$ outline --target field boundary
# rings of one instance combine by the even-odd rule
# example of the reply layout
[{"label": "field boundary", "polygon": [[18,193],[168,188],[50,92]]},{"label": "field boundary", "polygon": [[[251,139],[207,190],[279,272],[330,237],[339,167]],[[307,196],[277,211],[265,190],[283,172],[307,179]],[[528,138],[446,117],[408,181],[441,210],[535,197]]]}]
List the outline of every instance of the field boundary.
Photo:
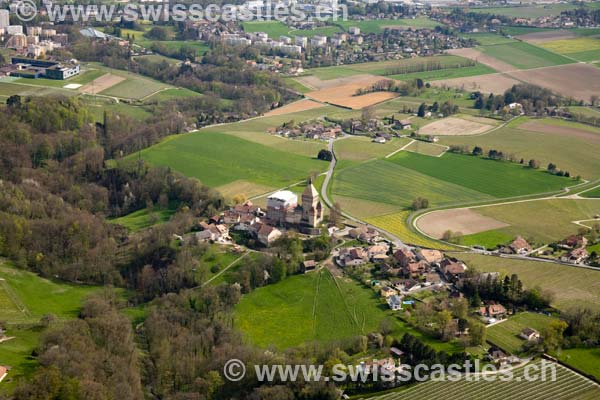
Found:
[{"label": "field boundary", "polygon": [[4,278],[0,278],[0,285],[4,290],[9,298],[21,313],[22,313],[28,318],[32,317],[31,313],[24,303],[23,303]]}]

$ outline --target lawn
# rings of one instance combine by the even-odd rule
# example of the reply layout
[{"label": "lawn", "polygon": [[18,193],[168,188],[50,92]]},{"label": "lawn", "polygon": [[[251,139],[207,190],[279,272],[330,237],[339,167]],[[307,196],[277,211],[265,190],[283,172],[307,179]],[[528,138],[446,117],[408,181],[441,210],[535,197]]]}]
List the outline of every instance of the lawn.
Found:
[{"label": "lawn", "polygon": [[398,75],[392,75],[387,77],[394,79],[407,81],[417,79],[421,79],[425,81],[431,81],[465,77],[483,75],[497,72],[495,70],[483,64],[476,64],[478,65],[456,68],[449,68],[438,70],[413,73]]},{"label": "lawn", "polygon": [[537,286],[554,294],[553,306],[561,310],[565,310],[574,307],[587,307],[600,311],[600,272],[592,270],[581,268],[537,261],[510,259],[484,255],[463,253],[455,255],[470,267],[482,272],[498,272],[503,275],[517,274],[526,288],[532,288]]},{"label": "lawn", "polygon": [[146,99],[146,102],[163,102],[175,99],[186,97],[199,97],[203,95],[199,93],[186,88],[173,88],[169,89],[163,90],[154,94]]},{"label": "lawn", "polygon": [[[421,173],[409,167],[404,166],[399,163],[381,160],[376,160],[343,169],[335,174],[331,191],[334,196],[338,195],[376,202],[394,205],[400,208],[410,206],[416,197],[424,197],[428,199],[431,206],[438,206],[493,199],[490,195],[477,191]],[[438,161],[439,159],[406,152],[410,156],[418,156]],[[395,159],[396,155],[388,160]]]},{"label": "lawn", "polygon": [[[563,366],[556,365],[556,379],[547,379],[543,381],[532,379],[534,369],[529,369],[528,380],[524,374],[524,368],[520,367],[513,370],[513,379],[473,379],[471,374],[469,379],[451,380],[437,379],[415,384],[395,391],[390,391],[378,396],[369,397],[370,400],[396,400],[435,399],[443,396],[444,400],[477,400],[481,399],[492,400],[521,399],[570,400],[588,400],[597,399],[600,394],[598,386],[591,381],[575,374]],[[539,359],[533,364],[538,364],[536,371],[542,371],[544,367]]]},{"label": "lawn", "polygon": [[100,94],[110,96],[121,98],[138,100],[150,95],[160,90],[165,89],[174,88],[171,85],[131,72],[107,67],[97,63],[91,63],[90,65],[98,69],[102,72],[120,76],[125,78],[125,80],[101,92]]},{"label": "lawn", "polygon": [[412,231],[408,226],[407,221],[410,211],[402,211],[395,213],[386,215],[382,215],[374,217],[366,218],[365,221],[375,226],[385,230],[397,236],[405,243],[430,248],[434,248],[444,250],[452,250],[451,246],[436,241],[422,236]]},{"label": "lawn", "polygon": [[499,347],[504,350],[514,354],[519,353],[525,341],[518,336],[524,328],[531,328],[541,332],[554,318],[542,314],[527,312],[523,312],[510,317],[505,321],[487,328],[487,340],[491,343]]},{"label": "lawn", "polygon": [[[600,157],[596,156],[600,153],[600,142],[587,140],[574,135],[527,131],[519,126],[523,122],[527,122],[528,118],[520,118],[513,123],[487,134],[479,136],[448,136],[440,137],[440,144],[450,145],[467,145],[472,148],[476,146],[482,147],[486,153],[490,148],[502,151],[506,154],[513,154],[516,158],[537,159],[543,167],[551,162],[558,165],[560,169],[568,171],[574,176],[579,175],[588,180],[594,179],[600,175]],[[581,128],[578,124],[562,122],[573,128]],[[534,120],[541,123],[546,120]],[[600,133],[600,128],[594,131]]]},{"label": "lawn", "polygon": [[504,232],[501,230],[491,230],[477,233],[463,236],[460,242],[460,244],[467,246],[482,246],[487,249],[491,250],[502,244],[506,244],[512,241],[515,236],[509,233]]},{"label": "lawn", "polygon": [[[140,156],[153,165],[168,166],[188,176],[197,178],[207,185],[213,187],[223,185],[241,179],[273,187],[283,187],[306,178],[312,171],[324,171],[329,163],[317,159],[290,153],[276,148],[263,145],[239,138],[234,136],[207,130],[202,130],[194,133],[171,136],[156,145],[142,151]],[[137,153],[129,157],[137,157]]]},{"label": "lawn", "polygon": [[263,32],[268,34],[269,38],[277,40],[279,36],[283,35],[288,36],[291,28],[279,21],[250,21],[248,22],[243,22],[242,25],[245,32],[253,33],[258,32]]},{"label": "lawn", "polygon": [[75,92],[77,91],[55,87],[51,87],[36,85],[32,83],[33,79],[27,79],[22,83],[13,83],[15,80],[11,78],[0,78],[0,96],[5,97],[9,97],[13,95],[28,96],[73,96],[79,93]]},{"label": "lawn", "polygon": [[[336,282],[329,271],[323,270],[309,274],[292,276],[279,283],[263,287],[243,296],[235,311],[235,326],[243,332],[248,341],[263,348],[273,345],[280,350],[314,340],[323,341],[342,340],[377,330],[382,319],[391,314],[386,305],[382,304],[375,292],[361,286],[348,278],[338,278]],[[401,327],[399,320],[396,329]]]},{"label": "lawn", "polygon": [[523,42],[494,45],[481,47],[484,53],[506,63],[510,64],[519,69],[527,69],[551,66],[574,63],[574,61],[559,54],[553,53],[545,49]]},{"label": "lawn", "polygon": [[[540,200],[500,205],[480,207],[474,209],[477,213],[488,216],[505,223],[510,224],[510,226],[495,231],[511,236],[522,235],[537,244],[548,243],[561,240],[569,235],[577,233],[580,227],[571,221],[592,219],[600,213],[600,200],[578,200],[562,198],[555,199]],[[588,224],[594,224],[591,220]]]},{"label": "lawn", "polygon": [[574,348],[570,349],[563,349],[558,356],[560,360],[577,369],[588,374],[593,375],[596,379],[600,379],[600,348]]},{"label": "lawn", "polygon": [[110,222],[116,224],[124,226],[131,232],[136,232],[160,223],[168,221],[172,215],[176,212],[176,208],[163,209],[149,210],[145,208],[121,217],[110,220]]},{"label": "lawn", "polygon": [[495,161],[478,157],[448,153],[439,158],[406,152],[400,152],[387,160],[433,178],[463,187],[498,198],[528,195],[536,193],[544,193],[556,191],[566,186],[573,184],[573,179],[557,177],[548,173],[531,169],[515,163]]},{"label": "lawn", "polygon": [[447,147],[419,140],[415,140],[409,145],[404,149],[407,151],[429,156],[435,157],[439,157],[445,153],[448,149]]},{"label": "lawn", "polygon": [[588,198],[600,198],[600,186],[585,192],[581,193],[580,192],[580,196]]}]

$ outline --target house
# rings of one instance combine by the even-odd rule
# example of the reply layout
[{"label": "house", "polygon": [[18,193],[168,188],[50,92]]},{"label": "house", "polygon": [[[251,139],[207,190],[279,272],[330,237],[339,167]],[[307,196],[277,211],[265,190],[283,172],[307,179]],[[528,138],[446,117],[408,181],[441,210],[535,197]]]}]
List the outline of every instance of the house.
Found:
[{"label": "house", "polygon": [[588,252],[585,247],[580,247],[571,251],[565,255],[561,257],[561,261],[566,262],[577,264],[581,264],[583,263],[587,260],[589,256]]},{"label": "house", "polygon": [[7,375],[8,373],[8,367],[2,366],[0,366],[0,382],[2,382]]},{"label": "house", "polygon": [[379,236],[379,232],[373,228],[369,227],[366,225],[362,225],[362,226],[349,230],[349,236],[362,242],[371,243],[375,241]]},{"label": "house", "polygon": [[426,273],[429,269],[429,264],[423,261],[413,262],[409,263],[402,267],[402,271],[405,276],[413,278],[416,278]]},{"label": "house", "polygon": [[406,266],[410,263],[416,262],[416,255],[408,248],[403,248],[398,250],[394,253],[394,257],[402,267]]},{"label": "house", "polygon": [[394,311],[400,310],[402,307],[402,299],[400,296],[396,295],[392,295],[387,298],[387,302],[390,308]]},{"label": "house", "polygon": [[370,246],[367,249],[367,254],[368,258],[372,260],[373,259],[377,256],[386,256],[385,258],[387,258],[386,254],[388,250],[388,246],[386,245],[381,244],[378,244]]},{"label": "house", "polygon": [[433,264],[439,263],[443,260],[444,256],[442,252],[438,250],[421,249],[418,254],[418,257],[428,263]]},{"label": "house", "polygon": [[395,129],[399,129],[403,130],[410,129],[412,128],[411,121],[407,119],[403,119],[405,120],[399,120],[395,121],[394,126]]},{"label": "house", "polygon": [[344,267],[349,266],[355,266],[362,265],[366,263],[368,259],[367,253],[361,248],[355,247],[357,248],[349,248],[341,249],[339,253],[337,258],[337,262],[340,266]]},{"label": "house", "polygon": [[196,238],[201,241],[223,241],[228,239],[229,231],[226,225],[220,224],[206,224],[205,222],[201,222],[200,225],[202,231],[196,233]]},{"label": "house", "polygon": [[540,336],[539,332],[534,329],[530,328],[524,328],[519,335],[522,338],[528,341],[540,340]]},{"label": "house", "polygon": [[497,363],[506,363],[507,358],[508,356],[505,352],[500,349],[496,347],[492,346],[488,351],[488,353],[487,358]]},{"label": "house", "polygon": [[263,224],[260,228],[257,233],[257,237],[258,241],[267,247],[282,236],[282,232],[274,227],[269,225]]},{"label": "house", "polygon": [[317,264],[314,260],[307,260],[302,263],[301,270],[303,273],[307,273],[316,270]]},{"label": "house", "polygon": [[507,314],[507,311],[505,307],[500,304],[490,304],[479,308],[479,312],[482,316],[490,318],[505,318]]},{"label": "house", "polygon": [[402,292],[412,292],[421,288],[422,287],[421,283],[413,279],[408,279],[406,280],[400,281],[395,283],[394,286],[396,289]]},{"label": "house", "polygon": [[515,254],[519,254],[524,255],[528,253],[532,250],[532,248],[528,242],[522,237],[521,236],[517,236],[514,241],[510,244],[508,246],[511,252]]},{"label": "house", "polygon": [[399,358],[403,356],[404,354],[405,353],[401,350],[395,347],[390,347],[390,353],[396,357]]},{"label": "house", "polygon": [[444,259],[440,264],[441,271],[446,279],[451,282],[456,282],[464,277],[467,268],[465,264],[455,259]]},{"label": "house", "polygon": [[588,243],[588,240],[582,235],[573,235],[569,237],[560,242],[560,246],[566,249],[573,249],[581,247],[586,247]]},{"label": "house", "polygon": [[431,272],[427,274],[424,281],[430,285],[438,285],[442,283],[441,278],[439,274],[435,272]]},{"label": "house", "polygon": [[385,286],[381,288],[380,292],[381,296],[387,298],[394,295],[397,295],[398,292],[394,289],[388,286]]}]

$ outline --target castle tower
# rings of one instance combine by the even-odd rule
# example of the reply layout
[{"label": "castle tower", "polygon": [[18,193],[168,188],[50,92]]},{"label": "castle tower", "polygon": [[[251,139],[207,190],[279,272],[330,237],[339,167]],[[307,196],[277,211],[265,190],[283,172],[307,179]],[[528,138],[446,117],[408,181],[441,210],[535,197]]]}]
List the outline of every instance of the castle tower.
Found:
[{"label": "castle tower", "polygon": [[312,179],[309,179],[308,184],[302,195],[302,223],[306,225],[313,227],[317,227],[322,221],[323,217],[323,207],[321,202],[319,198],[319,194],[312,183]]}]

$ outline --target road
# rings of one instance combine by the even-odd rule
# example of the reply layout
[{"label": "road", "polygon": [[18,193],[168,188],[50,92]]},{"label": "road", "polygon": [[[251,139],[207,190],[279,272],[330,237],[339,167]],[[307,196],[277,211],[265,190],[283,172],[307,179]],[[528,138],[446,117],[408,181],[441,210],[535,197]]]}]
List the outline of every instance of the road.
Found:
[{"label": "road", "polygon": [[[324,201],[329,208],[333,208],[333,203],[328,195],[328,188],[335,168],[337,164],[337,159],[334,150],[334,140],[330,139],[328,143],[328,149],[332,155],[332,159],[328,170],[325,177],[321,191],[321,195]],[[378,227],[376,227],[365,222],[348,214],[342,210],[340,210],[342,216],[352,221],[375,229],[389,238],[396,247],[409,247],[398,238],[398,237],[391,233]]]}]

